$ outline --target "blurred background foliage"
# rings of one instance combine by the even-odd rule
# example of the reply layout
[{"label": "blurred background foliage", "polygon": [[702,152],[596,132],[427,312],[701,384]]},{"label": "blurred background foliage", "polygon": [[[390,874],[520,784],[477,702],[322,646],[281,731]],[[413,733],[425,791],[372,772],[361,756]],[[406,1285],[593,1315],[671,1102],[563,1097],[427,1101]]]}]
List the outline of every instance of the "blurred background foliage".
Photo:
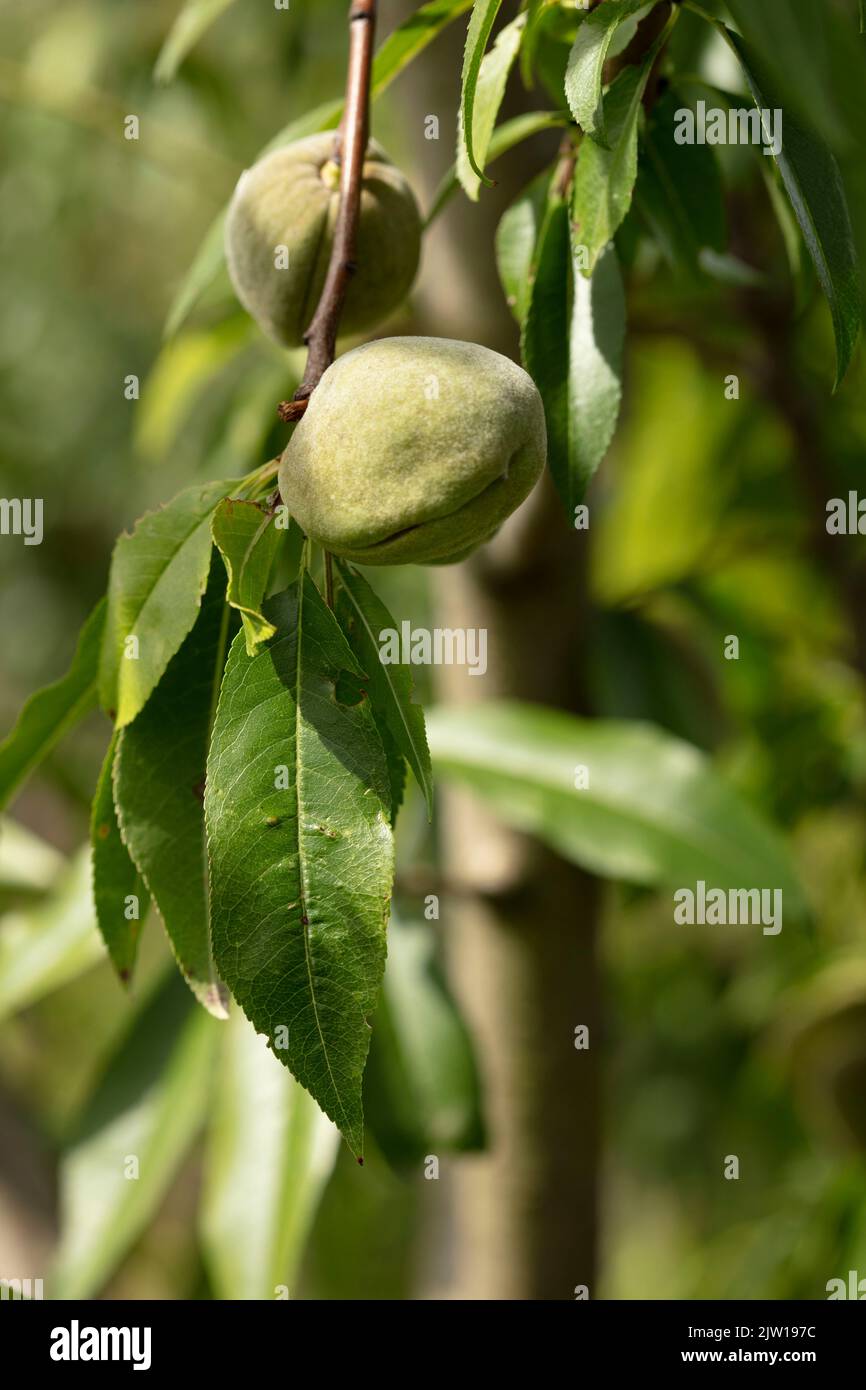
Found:
[{"label": "blurred background foliage", "polygon": [[[864,353],[834,398],[830,317],[776,221],[759,160],[741,150],[722,150],[732,252],[768,278],[758,289],[682,277],[644,234],[639,201],[618,241],[628,268],[630,330],[623,425],[593,489],[591,687],[595,714],[651,721],[710,752],[728,777],[788,835],[815,915],[813,931],[791,924],[776,938],[749,929],[675,928],[668,896],[615,884],[607,889],[603,934],[606,1022],[600,1295],[610,1297],[822,1297],[827,1279],[866,1268],[866,592],[861,538],[825,538],[823,504],[859,485],[866,438]],[[436,868],[421,806],[410,799],[398,831],[403,881],[366,1101],[374,1139],[364,1173],[239,1021],[223,1035],[166,975],[168,954],[156,921],[144,932],[142,967],[130,1005],[103,960],[88,905],[87,808],[108,733],[97,715],[59,748],[20,798],[0,840],[0,1277],[40,1275],[59,1252],[57,1288],[132,1298],[230,1297],[237,1287],[262,1298],[289,1277],[292,1297],[410,1297],[426,1254],[424,1157],[481,1143],[484,1128],[469,1040],[451,1002],[417,877]],[[186,269],[241,170],[282,125],[342,90],[345,0],[321,0],[277,14],[266,0],[230,3],[169,79],[165,46],[180,0],[0,2],[0,241],[5,280],[0,350],[0,461],[3,495],[45,497],[45,543],[31,548],[5,537],[0,550],[1,726],[7,729],[29,690],[66,669],[78,627],[104,586],[113,537],[142,512],[198,478],[242,475],[278,450],[273,404],[290,393],[301,363],[265,343],[216,282],[193,318],[168,342],[162,328]],[[813,11],[802,54],[773,45],[777,82],[833,146],[843,171],[862,260],[866,264],[866,49],[853,0],[798,7]],[[421,187],[432,187],[452,157],[459,71],[425,170],[406,134],[407,75],[376,107],[375,133]],[[727,52],[688,16],[675,32],[681,64],[726,89],[741,89]],[[98,1150],[107,1127],[147,1163],[147,1179],[108,1190]],[[395,616],[421,620],[431,605],[424,572],[399,571],[379,587]],[[564,51],[555,15],[542,37],[544,67],[555,83]],[[438,287],[427,273],[398,324],[417,327]],[[740,636],[740,660],[724,661],[720,633]],[[740,1181],[719,1180],[727,1153],[741,1156]],[[123,118],[140,116],[141,141],[123,140]],[[128,374],[141,377],[141,401],[123,397]],[[724,399],[728,374],[740,375],[740,402]],[[381,35],[407,7],[384,6]],[[255,1155],[273,1154],[267,1191]],[[773,13],[788,0],[761,0],[773,35]]]}]

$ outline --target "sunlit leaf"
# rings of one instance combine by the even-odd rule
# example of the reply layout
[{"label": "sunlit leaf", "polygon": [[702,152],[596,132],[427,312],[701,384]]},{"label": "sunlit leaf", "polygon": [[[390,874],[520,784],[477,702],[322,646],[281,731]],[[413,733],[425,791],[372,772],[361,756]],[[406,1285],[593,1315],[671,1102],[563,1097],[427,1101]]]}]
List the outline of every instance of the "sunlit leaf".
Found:
[{"label": "sunlit leaf", "polygon": [[70,669],[64,677],[32,695],[25,704],[13,728],[0,746],[0,809],[6,805],[22,783],[62,737],[95,706],[97,699],[97,673],[106,615],[106,601],[102,599],[83,626]]},{"label": "sunlit leaf", "polygon": [[388,959],[379,1005],[376,1012],[365,1090],[369,1126],[388,1157],[394,1161],[412,1161],[440,1148],[462,1150],[479,1148],[483,1138],[479,1080],[469,1034],[446,983],[437,954],[435,937],[429,921],[406,922],[397,917],[389,925]]},{"label": "sunlit leaf", "polygon": [[362,1154],[361,1078],[369,1042],[369,1026],[383,969],[393,860],[389,789],[383,751],[354,655],[307,574],[266,604],[263,612],[278,631],[267,647],[250,659],[242,635],[235,639],[227,663],[208,762],[206,808],[210,862],[213,948],[219,972],[259,1033],[339,1127],[356,1155]]},{"label": "sunlit leaf", "polygon": [[157,1210],[205,1117],[217,1029],[211,1018],[193,1006],[191,996],[174,971],[145,1004],[112,1057],[83,1110],[60,1165],[61,1242],[57,1266],[47,1285],[53,1298],[82,1300],[99,1292]]},{"label": "sunlit leaf", "polygon": [[154,69],[154,79],[158,82],[168,82],[172,80],[183,60],[210,26],[235,0],[186,0],[171,29],[159,53]]},{"label": "sunlit leaf", "polygon": [[57,879],[64,867],[64,858],[54,847],[34,833],[10,818],[4,817],[0,822],[0,893],[45,893]]},{"label": "sunlit leaf", "polygon": [[[503,99],[509,74],[519,51],[525,24],[525,16],[521,15],[499,32],[493,47],[482,59],[473,106],[473,125],[471,142],[466,139],[461,118],[459,123],[456,167],[459,180],[470,199],[477,201],[482,180],[475,168],[484,168],[497,116]],[[469,155],[470,143],[472,151],[472,161]]]},{"label": "sunlit leaf", "polygon": [[709,886],[782,889],[786,915],[801,917],[808,911],[794,866],[781,838],[718,775],[707,758],[696,749],[649,724],[579,719],[556,710],[528,705],[486,703],[480,707],[439,708],[429,712],[428,729],[435,768],[468,784],[508,823],[533,834],[585,868],[609,877],[676,888],[703,879]]},{"label": "sunlit leaf", "polygon": [[484,174],[474,150],[474,110],[481,66],[487,44],[502,0],[474,0],[473,8],[468,27],[464,53],[459,121],[460,140],[470,169],[482,183],[490,186],[491,182]]},{"label": "sunlit leaf", "polygon": [[574,504],[570,465],[568,400],[569,358],[569,263],[571,252],[567,204],[554,195],[546,208],[532,260],[521,340],[523,365],[533,378],[543,399],[548,437],[548,464],[567,511],[571,514]]},{"label": "sunlit leaf", "polygon": [[588,249],[585,274],[591,274],[602,252],[618,230],[630,208],[638,167],[638,125],[643,95],[654,60],[653,55],[640,66],[628,66],[612,84],[604,100],[609,147],[603,147],[591,140],[584,140],[581,146],[574,179],[572,214],[575,238]]},{"label": "sunlit leaf", "polygon": [[586,280],[579,269],[582,252],[571,240],[567,205],[555,196],[550,203],[539,235],[532,268],[522,335],[522,357],[543,398],[548,432],[548,464],[570,521],[591,479],[606,454],[616,427],[620,409],[622,358],[625,330],[625,299],[615,250],[611,245],[597,261],[593,278]]},{"label": "sunlit leaf", "polygon": [[603,71],[611,44],[620,25],[648,6],[651,0],[607,0],[589,14],[579,27],[569,57],[565,80],[565,93],[572,114],[585,133],[605,144],[606,134],[602,95]]},{"label": "sunlit leaf", "polygon": [[532,286],[531,273],[539,232],[543,223],[548,201],[550,178],[550,171],[543,171],[527,187],[503,215],[497,229],[495,242],[498,273],[508,303],[519,323],[523,322],[530,302]]},{"label": "sunlit leaf", "polygon": [[225,588],[221,562],[215,557],[206,595],[193,629],[170,664],[151,699],[132,724],[122,731],[114,767],[114,791],[122,838],[161,914],[177,962],[198,1000],[217,1017],[227,1017],[227,996],[217,977],[210,949],[207,867],[203,802],[207,753],[227,647],[229,610],[224,601]]},{"label": "sunlit leaf", "polygon": [[212,547],[209,518],[219,500],[231,490],[231,484],[217,481],[185,489],[163,508],[144,514],[130,533],[121,534],[115,545],[110,572],[108,604],[99,675],[100,698],[104,708],[115,713],[119,729],[132,721],[146,703],[170,661],[196,620],[207,581]]},{"label": "sunlit leaf", "polygon": [[218,506],[212,517],[212,536],[224,562],[228,580],[227,601],[238,610],[242,618],[248,654],[254,656],[263,642],[273,636],[275,630],[260,612],[276,553],[285,534],[274,525],[274,516],[266,507],[255,502],[226,498]]},{"label": "sunlit leaf", "polygon": [[611,245],[601,254],[591,279],[587,280],[579,272],[572,275],[573,297],[569,343],[568,407],[570,501],[576,505],[607,453],[617,427],[622,397],[622,365],[626,326],[625,296],[615,247]]},{"label": "sunlit leaf", "polygon": [[106,945],[113,965],[121,981],[127,983],[131,977],[137,951],[141,926],[148,906],[148,895],[142,884],[137,870],[121,837],[115,806],[112,773],[119,735],[115,733],[109,745],[97,785],[91,812],[91,834],[93,897],[97,923]]},{"label": "sunlit leaf", "polygon": [[83,850],[61,875],[53,892],[35,908],[7,913],[0,924],[0,1019],[27,1007],[105,959],[105,948],[96,926],[92,902],[90,856]]},{"label": "sunlit leaf", "polygon": [[216,1297],[223,1300],[274,1299],[281,1285],[291,1291],[320,1198],[333,1168],[339,1145],[339,1133],[310,1096],[279,1063],[239,1010],[234,1011],[222,1038],[207,1143],[204,1186],[200,1214],[204,1253]]}]

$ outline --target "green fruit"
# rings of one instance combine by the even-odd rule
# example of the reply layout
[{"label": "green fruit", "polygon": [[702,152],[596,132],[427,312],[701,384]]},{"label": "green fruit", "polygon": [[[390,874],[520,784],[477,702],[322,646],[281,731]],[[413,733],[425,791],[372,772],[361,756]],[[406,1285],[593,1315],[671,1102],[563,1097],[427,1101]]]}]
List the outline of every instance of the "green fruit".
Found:
[{"label": "green fruit", "polygon": [[[299,141],[267,155],[241,176],[229,209],[226,228],[226,252],[230,276],[240,302],[268,334],[285,346],[299,346],[315,310],[326,278],[339,199],[339,168],[333,161],[334,133],[326,132]],[[365,161],[356,254],[357,270],[350,281],[341,321],[341,332],[365,332],[388,315],[403,300],[415,277],[419,261],[421,228],[417,205],[407,181],[375,142],[370,143]]]},{"label": "green fruit", "polygon": [[340,357],[324,374],[282,457],[278,480],[282,500],[306,534],[329,550],[360,564],[451,563],[462,559],[490,537],[531,490],[545,465],[546,435],[542,400],[531,378],[511,360],[473,343],[426,337],[395,337],[368,343]]}]

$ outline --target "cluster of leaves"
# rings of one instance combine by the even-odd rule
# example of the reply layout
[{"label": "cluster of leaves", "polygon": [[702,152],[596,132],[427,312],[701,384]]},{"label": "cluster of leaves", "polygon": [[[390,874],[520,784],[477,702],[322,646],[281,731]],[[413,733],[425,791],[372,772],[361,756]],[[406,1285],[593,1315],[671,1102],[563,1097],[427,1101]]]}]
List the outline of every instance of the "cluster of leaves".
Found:
[{"label": "cluster of leaves", "polygon": [[[540,129],[544,113],[495,126],[510,69],[521,54],[524,77],[531,82],[534,64],[554,98],[567,104],[564,113],[548,113],[565,131],[557,163],[537,176],[503,218],[496,241],[501,281],[521,328],[523,363],[537,382],[546,406],[551,471],[570,519],[614,438],[621,404],[626,311],[622,269],[635,261],[635,237],[647,235],[670,261],[690,275],[744,285],[760,282],[759,271],[728,252],[722,176],[712,144],[679,145],[675,142],[676,111],[693,108],[698,95],[724,110],[738,103],[736,95],[680,74],[667,46],[685,12],[711,26],[735,54],[757,110],[784,110],[784,142],[776,158],[778,188],[786,194],[832,312],[837,352],[837,386],[850,366],[862,318],[856,254],[844,189],[832,152],[778,97],[771,74],[748,39],[689,0],[674,6],[666,0],[609,0],[579,9],[535,0],[499,34],[490,51],[484,52],[502,0],[474,5],[464,60],[457,175],[469,198],[478,198],[486,161],[508,147],[512,130],[519,139]],[[754,6],[735,0],[728,8],[747,36],[755,30]],[[798,239],[780,194],[773,201],[789,238]]]},{"label": "cluster of leaves", "polygon": [[[251,496],[227,497],[232,485],[217,481],[185,490],[164,508],[144,516],[115,546],[107,595],[88,621],[68,677],[30,700],[4,749],[3,773],[7,796],[44,751],[98,698],[115,725],[94,798],[92,817],[93,891],[99,927],[121,980],[130,979],[148,897],[159,910],[180,969],[200,1003],[219,1018],[227,1015],[227,987],[277,1052],[340,1127],[356,1154],[361,1154],[361,1080],[382,973],[393,870],[392,824],[402,796],[407,762],[431,798],[430,764],[421,711],[412,701],[408,670],[379,664],[375,634],[394,622],[358,572],[341,564],[337,612],[327,607],[311,577],[301,535],[287,519]],[[284,587],[266,599],[276,574]]]},{"label": "cluster of leaves", "polygon": [[[274,467],[266,465],[239,482],[217,481],[187,489],[116,542],[107,595],[85,626],[69,675],[31,700],[0,752],[0,792],[5,802],[46,751],[98,700],[115,725],[92,805],[93,893],[99,925],[120,978],[132,975],[146,902],[151,898],[163,921],[181,972],[206,1010],[224,1017],[229,993],[360,1155],[363,1141],[361,1083],[385,960],[385,933],[393,880],[393,827],[409,766],[431,807],[431,758],[408,668],[380,665],[376,635],[395,622],[359,572],[340,563],[333,608],[317,588],[311,550],[290,520],[265,501]],[[457,186],[478,198],[488,162],[537,131],[560,125],[566,134],[559,158],[506,213],[496,243],[503,284],[521,325],[524,358],[546,401],[552,473],[571,516],[611,442],[620,409],[625,307],[618,242],[636,197],[650,232],[703,273],[737,275],[739,266],[725,252],[720,186],[711,148],[689,149],[685,168],[670,136],[674,86],[647,112],[648,96],[680,12],[662,0],[609,0],[587,13],[551,3],[531,3],[488,45],[501,0],[475,0],[467,34],[457,158],[434,203],[433,216]],[[784,885],[790,911],[803,907],[795,876],[777,839],[715,777],[700,754],[649,727],[576,720],[527,708],[499,707],[479,720],[441,710],[431,724],[432,747],[444,771],[465,779],[512,821],[596,872],[641,883],[680,882],[703,875],[718,885]],[[829,155],[813,137],[789,133],[779,170],[834,314],[840,377],[855,340],[853,263],[844,198]],[[384,42],[374,63],[374,95],[470,4],[431,0]],[[568,105],[495,125],[509,75],[518,58],[528,81],[536,76]],[[222,217],[207,236],[169,317],[174,332],[222,270]],[[278,133],[268,149],[338,123],[342,106],[331,102]],[[775,104],[742,39],[707,15],[741,58],[756,104]],[[593,767],[591,790],[575,795],[573,773],[578,764]],[[164,77],[181,58],[189,21],[162,64]]]}]

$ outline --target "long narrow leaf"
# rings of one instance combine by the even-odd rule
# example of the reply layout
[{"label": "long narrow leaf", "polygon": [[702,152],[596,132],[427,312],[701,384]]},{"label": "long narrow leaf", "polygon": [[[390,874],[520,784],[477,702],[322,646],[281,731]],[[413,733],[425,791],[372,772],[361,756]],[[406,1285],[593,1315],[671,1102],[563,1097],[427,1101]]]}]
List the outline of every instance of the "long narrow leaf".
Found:
[{"label": "long narrow leaf", "polygon": [[109,745],[97,785],[91,812],[91,838],[94,904],[97,922],[114,967],[122,983],[129,983],[136,957],[141,926],[148,905],[148,896],[121,836],[115,806],[112,773],[119,736],[116,732]]},{"label": "long narrow leaf", "polygon": [[166,83],[172,80],[184,59],[206,31],[235,0],[186,0],[171,29],[158,55],[154,69],[154,81]]},{"label": "long narrow leaf", "polygon": [[187,488],[162,509],[144,514],[131,533],[123,533],[116,542],[110,573],[108,605],[100,666],[100,698],[104,708],[115,715],[118,729],[132,721],[147,702],[170,661],[195,622],[207,581],[212,550],[210,515],[231,486],[219,481]]},{"label": "long narrow leaf", "polygon": [[97,675],[106,614],[106,603],[103,598],[93,611],[82,629],[70,669],[64,677],[34,694],[25,704],[13,729],[0,746],[0,809],[6,806],[20,785],[62,737],[97,704]]},{"label": "long narrow leaf", "polygon": [[585,133],[605,143],[606,134],[602,98],[602,86],[604,66],[611,45],[619,27],[653,0],[607,0],[588,15],[579,27],[569,56],[565,79],[565,93],[572,114]]},{"label": "long narrow leaf", "polygon": [[200,1213],[204,1252],[217,1299],[274,1299],[282,1285],[291,1292],[315,1213],[333,1168],[339,1145],[339,1133],[308,1094],[281,1066],[239,1010],[234,1012],[226,1030],[220,1054],[207,1145],[204,1189]]},{"label": "long narrow leaf", "polygon": [[206,808],[210,860],[213,947],[220,974],[269,1046],[340,1128],[356,1156],[363,1152],[361,1078],[369,1042],[369,1026],[383,969],[393,862],[389,785],[382,747],[355,659],[335,619],[307,575],[267,603],[263,613],[278,631],[268,646],[250,659],[241,635],[233,644],[227,663],[208,762]]},{"label": "long narrow leaf", "polygon": [[638,124],[643,96],[654,59],[652,53],[641,67],[627,67],[615,80],[604,99],[609,147],[605,148],[589,139],[582,143],[574,179],[572,214],[575,238],[587,249],[585,275],[591,275],[602,252],[620,227],[630,207],[638,168]]},{"label": "long narrow leaf", "polygon": [[191,996],[173,971],[140,1012],[86,1105],[60,1166],[61,1242],[57,1267],[48,1284],[52,1298],[81,1300],[99,1292],[155,1212],[202,1123],[205,1114],[216,1038],[214,1021],[192,1006]]},{"label": "long narrow leaf", "polygon": [[474,109],[481,65],[486,47],[502,0],[475,0],[467,32],[463,63],[459,129],[461,141],[469,167],[481,182],[490,187],[491,182],[484,174],[477,160],[473,146],[474,134]]},{"label": "long narrow leaf", "polygon": [[431,711],[427,723],[435,767],[464,781],[495,808],[506,821],[541,838],[569,858],[599,874],[640,883],[680,887],[704,879],[708,886],[781,889],[786,915],[803,917],[807,910],[795,869],[783,842],[715,772],[706,757],[691,746],[648,724],[580,719],[546,708],[507,703],[480,708],[442,708]]},{"label": "long narrow leaf", "polygon": [[339,571],[343,584],[340,597],[345,606],[347,636],[368,679],[368,686],[375,710],[379,711],[400,752],[410,766],[426,800],[428,815],[432,818],[433,796],[432,774],[424,724],[423,709],[412,700],[413,685],[411,668],[396,663],[383,665],[378,654],[383,630],[396,630],[394,619],[362,576],[350,565],[340,562]]},{"label": "long narrow leaf", "polygon": [[[478,201],[481,180],[475,166],[484,169],[496,120],[504,95],[509,75],[520,48],[525,26],[525,15],[520,15],[499,33],[491,50],[483,58],[478,78],[473,106],[473,126],[471,142],[467,141],[461,118],[459,123],[457,155],[457,171],[459,180],[470,199]],[[469,156],[470,143],[473,159]]]},{"label": "long narrow leaf", "polygon": [[[842,178],[835,157],[821,141],[784,112],[782,149],[775,160],[813,261],[818,278],[829,305],[833,322],[837,356],[835,385],[837,389],[847,373],[861,329],[862,307],[856,246]],[[723,24],[716,25],[738,57],[752,97],[759,110],[781,109],[759,62],[743,39]]]},{"label": "long narrow leaf", "polygon": [[114,766],[114,792],[122,838],[158,908],[180,968],[197,998],[217,1018],[227,1017],[227,999],[214,968],[210,945],[208,885],[203,800],[208,747],[224,664],[229,627],[229,610],[224,602],[225,588],[221,562],[215,557],[206,594],[195,626],[170,664],[148,705],[121,734]]},{"label": "long narrow leaf", "polygon": [[29,1006],[105,959],[105,947],[96,926],[92,902],[90,856],[83,850],[62,874],[53,892],[35,907],[6,914],[0,926],[0,1020]]},{"label": "long narrow leaf", "polygon": [[572,275],[573,301],[569,341],[568,407],[570,503],[572,510],[583,496],[589,483],[605,457],[616,430],[622,398],[622,366],[626,327],[625,295],[615,247],[610,244],[599,260],[589,281],[579,273]]}]

